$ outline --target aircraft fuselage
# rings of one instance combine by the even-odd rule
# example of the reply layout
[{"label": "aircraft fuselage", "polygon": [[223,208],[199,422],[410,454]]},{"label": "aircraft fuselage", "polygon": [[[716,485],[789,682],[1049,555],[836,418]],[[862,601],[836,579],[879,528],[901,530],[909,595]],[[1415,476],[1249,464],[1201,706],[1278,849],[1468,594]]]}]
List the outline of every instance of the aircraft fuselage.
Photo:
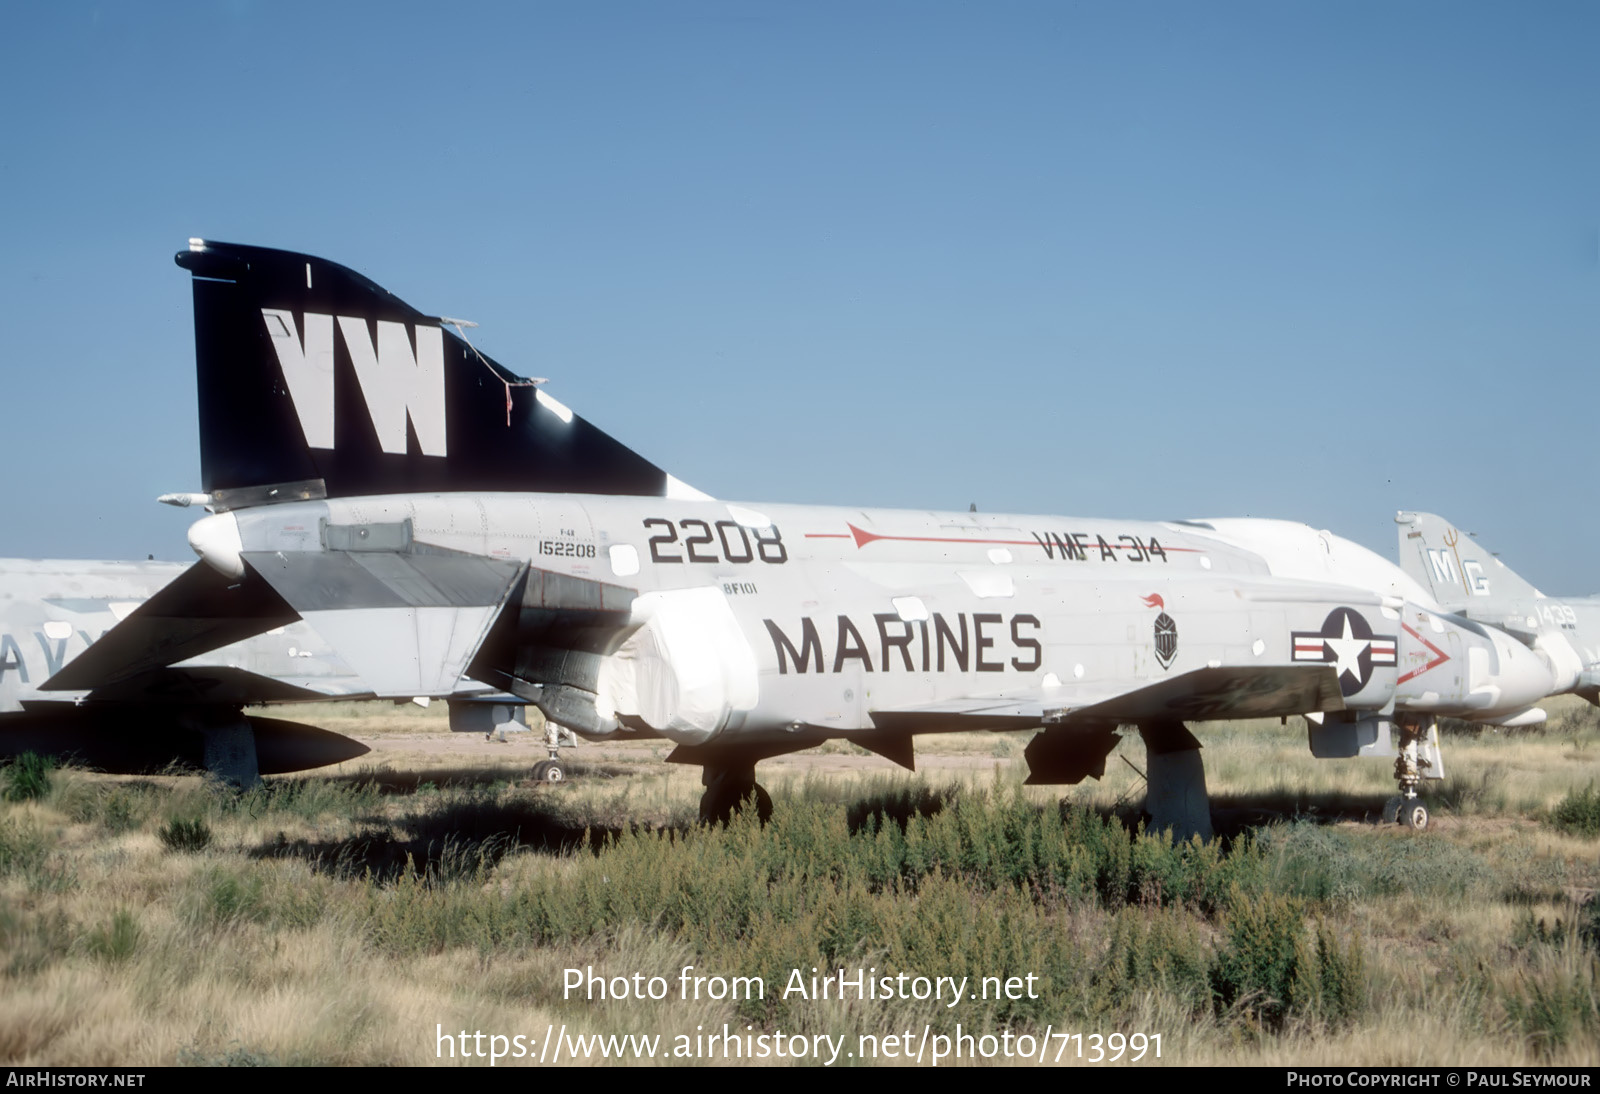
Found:
[{"label": "aircraft fuselage", "polygon": [[[1322,709],[1402,709],[1438,715],[1517,709],[1547,694],[1550,674],[1537,657],[1500,634],[1361,587],[1278,578],[1269,558],[1187,524],[1033,516],[852,509],[607,496],[508,494],[402,495],[287,503],[216,515],[198,524],[190,540],[214,567],[243,574],[244,561],[265,575],[307,557],[341,555],[371,569],[380,555],[438,551],[497,560],[622,591],[606,622],[590,619],[594,639],[561,658],[526,653],[550,644],[548,627],[517,639],[519,663],[499,666],[526,685],[545,686],[583,657],[589,667],[572,678],[597,699],[595,722],[574,727],[595,736],[632,718],[682,744],[772,741],[800,730],[832,736],[871,732],[883,712],[930,711],[929,726],[960,728],[932,717],[941,703],[1037,694],[1045,708],[1071,711],[1202,668],[1331,665],[1340,694]],[[330,610],[384,610],[347,582],[323,601]],[[541,612],[569,609],[541,600]]]}]

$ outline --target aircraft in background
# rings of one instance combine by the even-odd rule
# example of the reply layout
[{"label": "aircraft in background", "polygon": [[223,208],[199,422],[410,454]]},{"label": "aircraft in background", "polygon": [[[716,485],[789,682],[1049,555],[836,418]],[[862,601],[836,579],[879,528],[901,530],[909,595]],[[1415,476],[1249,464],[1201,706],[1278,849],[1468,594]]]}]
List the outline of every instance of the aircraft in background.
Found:
[{"label": "aircraft in background", "polygon": [[[91,693],[43,691],[38,686],[88,649],[97,639],[190,568],[180,563],[0,559],[0,759],[28,752],[70,758],[93,768],[118,773],[148,773],[176,765],[204,770],[239,785],[252,785],[260,775],[286,773],[330,765],[367,754],[368,747],[350,738],[312,726],[243,712],[245,707],[266,704],[373,698],[371,691],[306,624],[285,613],[281,625],[191,659],[141,673]],[[452,729],[487,733],[527,730],[520,703],[472,681],[460,681],[449,702]]]},{"label": "aircraft in background", "polygon": [[123,773],[155,772],[174,764],[206,770],[241,785],[253,784],[261,773],[284,773],[323,766],[364,755],[369,749],[353,739],[312,726],[242,713],[246,704],[357,697],[365,690],[319,638],[287,612],[269,632],[228,644],[196,659],[134,675],[93,695],[39,690],[46,679],[62,670],[116,624],[158,594],[189,567],[177,563],[0,559],[0,756],[13,757],[28,752],[68,757],[102,770]]},{"label": "aircraft in background", "polygon": [[[1401,569],[1426,587],[1443,609],[1492,626],[1511,634],[1542,655],[1552,668],[1552,694],[1575,693],[1600,706],[1600,597],[1565,598],[1547,596],[1507,567],[1500,559],[1442,517],[1429,513],[1402,511],[1396,515]],[[1525,726],[1544,721],[1544,711],[1538,708],[1500,720],[1482,719],[1503,726]]]},{"label": "aircraft in background", "polygon": [[1185,722],[1312,713],[1324,716],[1310,731],[1317,755],[1356,755],[1397,738],[1405,823],[1426,826],[1416,784],[1435,770],[1435,716],[1513,715],[1548,693],[1551,673],[1539,657],[1501,632],[1453,618],[1404,595],[1394,567],[1344,541],[1285,522],[1156,522],[720,502],[688,487],[474,348],[456,320],[422,314],[358,273],[309,255],[193,239],[176,261],[193,275],[205,517],[188,534],[200,561],[44,685],[96,694],[298,616],[379,696],[439,695],[463,675],[537,706],[548,720],[592,739],[631,734],[666,738],[676,745],[669,760],[702,766],[702,815],[719,818],[749,799],[771,807],[754,774],[759,761],[841,737],[911,768],[915,734],[978,729],[1038,731],[1025,750],[1032,782],[1069,783],[1102,773],[1119,725],[1137,725],[1149,751],[1147,807],[1155,824],[1208,835],[1211,823],[1198,742]]}]

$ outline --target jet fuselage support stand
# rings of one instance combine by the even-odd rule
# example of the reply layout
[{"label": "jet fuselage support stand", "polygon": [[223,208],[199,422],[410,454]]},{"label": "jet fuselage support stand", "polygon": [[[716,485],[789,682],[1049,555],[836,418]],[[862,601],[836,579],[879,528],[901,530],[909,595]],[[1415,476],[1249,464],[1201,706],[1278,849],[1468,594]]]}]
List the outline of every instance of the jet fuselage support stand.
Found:
[{"label": "jet fuselage support stand", "polygon": [[202,765],[205,771],[227,785],[241,791],[252,789],[261,783],[254,730],[239,708],[228,708],[221,712],[207,712],[190,716],[195,728],[200,733]]},{"label": "jet fuselage support stand", "polygon": [[1200,743],[1180,720],[1141,722],[1138,729],[1146,747],[1147,812],[1152,830],[1172,830],[1174,842],[1184,842],[1196,836],[1208,842],[1214,835]]}]

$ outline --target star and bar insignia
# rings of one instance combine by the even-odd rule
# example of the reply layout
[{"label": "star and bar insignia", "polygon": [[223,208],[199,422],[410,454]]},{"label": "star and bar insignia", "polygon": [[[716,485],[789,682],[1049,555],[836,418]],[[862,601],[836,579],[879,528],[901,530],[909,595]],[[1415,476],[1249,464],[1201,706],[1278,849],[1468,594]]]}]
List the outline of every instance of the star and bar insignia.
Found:
[{"label": "star and bar insignia", "polygon": [[1335,664],[1342,695],[1348,696],[1361,691],[1368,683],[1375,667],[1392,667],[1398,664],[1396,635],[1376,636],[1365,618],[1353,609],[1341,607],[1330,612],[1319,631],[1293,631],[1293,661]]}]

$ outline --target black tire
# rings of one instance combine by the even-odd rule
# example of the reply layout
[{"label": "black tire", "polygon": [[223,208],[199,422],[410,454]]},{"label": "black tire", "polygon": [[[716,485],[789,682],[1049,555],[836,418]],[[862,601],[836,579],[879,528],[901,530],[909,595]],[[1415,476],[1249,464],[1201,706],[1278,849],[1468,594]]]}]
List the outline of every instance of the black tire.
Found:
[{"label": "black tire", "polygon": [[540,778],[542,782],[553,785],[557,785],[566,781],[568,774],[563,764],[558,760],[546,760],[539,766],[543,768],[543,772]]},{"label": "black tire", "polygon": [[1405,799],[1396,794],[1385,801],[1383,808],[1382,817],[1384,823],[1399,823]]},{"label": "black tire", "polygon": [[1429,816],[1425,805],[1419,801],[1414,801],[1405,808],[1403,816],[1403,823],[1414,831],[1421,832],[1427,828]]},{"label": "black tire", "polygon": [[535,764],[531,773],[531,777],[534,782],[545,782],[545,770],[550,761],[544,760]]}]

